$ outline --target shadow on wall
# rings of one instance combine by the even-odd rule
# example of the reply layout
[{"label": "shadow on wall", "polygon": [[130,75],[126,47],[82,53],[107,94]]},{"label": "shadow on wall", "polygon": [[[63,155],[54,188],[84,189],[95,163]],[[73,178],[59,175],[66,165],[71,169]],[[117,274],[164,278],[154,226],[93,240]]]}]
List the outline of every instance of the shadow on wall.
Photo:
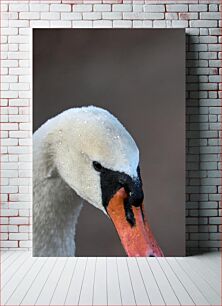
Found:
[{"label": "shadow on wall", "polygon": [[201,113],[200,104],[200,80],[197,71],[199,64],[198,53],[196,49],[197,44],[194,37],[190,35],[186,35],[186,255],[193,255],[209,251],[209,248],[199,245],[203,235],[208,236],[209,226],[206,222],[206,218],[201,218],[201,203],[205,203],[202,201],[208,201],[208,195],[204,193],[201,193],[201,179],[204,175],[204,171],[201,168],[201,145],[205,145],[201,141],[208,141],[201,139],[200,131],[202,124],[200,118]]}]

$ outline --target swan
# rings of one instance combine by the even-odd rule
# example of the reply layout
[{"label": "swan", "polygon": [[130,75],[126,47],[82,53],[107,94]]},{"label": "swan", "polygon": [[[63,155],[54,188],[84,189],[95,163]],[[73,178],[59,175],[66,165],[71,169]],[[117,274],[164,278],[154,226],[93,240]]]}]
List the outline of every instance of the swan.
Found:
[{"label": "swan", "polygon": [[144,211],[142,183],[139,166],[139,150],[134,140],[118,119],[106,110],[93,106],[68,109],[45,122],[33,135],[33,256],[75,256],[75,236],[78,219],[84,200],[101,210],[112,220],[125,251],[128,256],[163,256],[162,250],[158,245],[147,222]]}]

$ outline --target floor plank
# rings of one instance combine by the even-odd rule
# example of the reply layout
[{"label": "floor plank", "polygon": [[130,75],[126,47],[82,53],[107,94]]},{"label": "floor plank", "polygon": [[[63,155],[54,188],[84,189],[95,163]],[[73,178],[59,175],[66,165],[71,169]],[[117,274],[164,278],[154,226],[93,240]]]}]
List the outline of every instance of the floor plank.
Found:
[{"label": "floor plank", "polygon": [[14,256],[10,256],[5,262],[4,265],[2,265],[1,273],[4,274],[5,274],[10,267],[14,266],[17,260],[18,259],[23,255],[22,252],[16,252],[12,255]]},{"label": "floor plank", "polygon": [[12,264],[7,270],[6,273],[2,272],[1,275],[1,289],[9,282],[12,277],[18,273],[18,270],[21,269],[22,269],[23,265],[28,258],[30,258],[30,257],[27,251],[26,253],[21,252],[22,256],[19,257],[16,261],[17,262],[13,262],[13,266]]},{"label": "floor plank", "polygon": [[11,252],[13,251],[9,252],[6,252],[1,255],[1,261],[0,262],[5,264],[7,260],[11,259],[9,258],[15,256],[16,256],[15,252]]},{"label": "floor plank", "polygon": [[35,305],[36,302],[44,286],[44,285],[48,279],[49,276],[56,262],[56,258],[47,258],[45,263],[41,270],[39,272],[37,276],[24,297],[21,303],[21,305]]},{"label": "floor plank", "polygon": [[107,305],[107,260],[105,257],[100,257],[102,258],[98,258],[96,262],[95,273],[94,287],[93,298],[93,305]]},{"label": "floor plank", "polygon": [[2,263],[8,259],[6,258],[8,258],[14,254],[14,252],[10,251],[6,251],[2,252],[1,250],[0,255],[0,262]]},{"label": "floor plank", "polygon": [[77,261],[72,278],[70,284],[66,298],[65,303],[65,305],[78,305],[83,280],[85,272],[88,259],[89,258],[79,257],[81,258],[77,258]]},{"label": "floor plank", "polygon": [[203,254],[195,257],[203,263],[205,263],[208,268],[212,270],[213,273],[218,274],[218,270],[221,270],[221,255],[217,254],[219,253],[212,252],[212,253]]},{"label": "floor plank", "polygon": [[150,302],[143,279],[141,276],[140,271],[137,264],[136,258],[130,257],[132,258],[127,258],[127,263],[131,281],[132,287],[133,289],[136,302],[137,305],[150,305]]},{"label": "floor plank", "polygon": [[36,305],[50,305],[51,300],[58,282],[60,278],[64,268],[67,258],[63,257],[59,257],[61,258],[57,258],[56,264],[54,266],[51,272],[47,281],[44,285],[43,289],[41,291],[40,295],[39,295],[35,304]]},{"label": "floor plank", "polygon": [[37,261],[32,259],[32,257],[29,257],[25,263],[24,262],[23,266],[18,269],[16,274],[14,274],[12,278],[10,280],[3,288],[1,291],[1,303],[4,305],[16,289],[23,281],[24,280],[26,275],[30,272],[33,267],[37,262]]},{"label": "floor plank", "polygon": [[95,274],[95,270],[96,262],[97,258],[93,257],[89,257],[87,263],[84,278],[82,284],[81,293],[80,291],[79,305],[92,305],[93,301],[93,293]]},{"label": "floor plank", "polygon": [[117,263],[117,258],[115,257],[108,257],[107,260],[107,295],[108,305],[122,305],[120,289],[120,285],[118,276]]},{"label": "floor plank", "polygon": [[187,275],[178,263],[175,258],[171,257],[166,258],[166,259],[169,264],[174,272],[176,274],[179,276],[181,281],[186,289],[186,290],[192,298],[192,299],[196,305],[209,305],[208,301],[206,299],[200,291],[189,275]]},{"label": "floor plank", "polygon": [[118,276],[119,278],[120,288],[122,304],[125,305],[136,305],[135,297],[134,294],[132,286],[128,268],[126,261],[126,258],[122,257],[119,257],[118,259],[117,257]]},{"label": "floor plank", "polygon": [[50,305],[64,305],[65,301],[69,288],[72,276],[76,266],[77,260],[77,258],[75,258],[69,257],[67,261],[66,265],[62,274],[60,278],[55,291],[52,298]]},{"label": "floor plank", "polygon": [[220,297],[212,287],[201,277],[200,273],[198,273],[193,269],[189,266],[184,258],[176,258],[176,260],[180,265],[183,270],[191,277],[193,281],[206,299],[209,303],[210,304],[215,305],[219,305],[220,303]]},{"label": "floor plank", "polygon": [[209,285],[216,290],[216,291],[219,295],[221,292],[221,270],[222,269],[218,268],[218,272],[217,274],[212,271],[208,266],[201,261],[197,259],[195,258],[197,257],[190,257],[186,259],[186,261],[192,269],[193,269],[198,273],[200,274],[202,278],[204,278],[206,282],[208,282]]},{"label": "floor plank", "polygon": [[151,305],[165,305],[165,304],[164,300],[157,283],[151,270],[146,260],[147,259],[143,257],[141,258],[137,258],[137,261],[140,272],[144,282]]},{"label": "floor plank", "polygon": [[27,274],[25,276],[22,281],[17,287],[16,289],[13,293],[9,298],[6,304],[7,305],[20,305],[24,297],[24,296],[29,289],[31,284],[32,284],[44,264],[46,264],[47,258],[38,258],[38,259]]},{"label": "floor plank", "polygon": [[161,268],[172,287],[181,305],[195,305],[194,300],[193,302],[192,298],[186,290],[185,288],[177,276],[174,272],[171,267],[167,262],[165,258],[158,258],[158,262]]},{"label": "floor plank", "polygon": [[178,299],[173,289],[167,279],[165,275],[159,265],[158,262],[157,258],[151,258],[153,257],[149,258],[146,258],[147,261],[152,271],[163,297],[165,301],[166,305],[178,305],[180,304]]}]

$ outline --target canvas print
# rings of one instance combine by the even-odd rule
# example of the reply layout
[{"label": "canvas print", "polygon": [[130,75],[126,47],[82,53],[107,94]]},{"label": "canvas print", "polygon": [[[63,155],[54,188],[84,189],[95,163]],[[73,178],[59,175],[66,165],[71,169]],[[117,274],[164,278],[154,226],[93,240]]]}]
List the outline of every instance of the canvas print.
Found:
[{"label": "canvas print", "polygon": [[185,252],[185,219],[184,178],[185,151],[184,96],[184,73],[185,35],[183,30],[130,30],[41,29],[33,31],[33,112],[34,118],[33,151],[33,256],[135,256],[148,257],[171,256],[183,256]]}]

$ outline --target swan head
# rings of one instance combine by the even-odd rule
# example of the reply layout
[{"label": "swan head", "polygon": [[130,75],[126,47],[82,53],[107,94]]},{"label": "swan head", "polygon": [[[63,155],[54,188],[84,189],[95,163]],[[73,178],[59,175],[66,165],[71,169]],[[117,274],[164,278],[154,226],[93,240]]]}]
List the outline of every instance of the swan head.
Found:
[{"label": "swan head", "polygon": [[94,106],[69,109],[51,120],[50,124],[54,126],[53,132],[49,134],[51,149],[55,166],[58,172],[65,182],[81,197],[102,211],[110,217],[114,224],[119,235],[126,252],[130,256],[161,256],[162,254],[146,222],[143,204],[143,193],[139,165],[139,150],[134,140],[124,127],[112,114],[105,110]]}]

